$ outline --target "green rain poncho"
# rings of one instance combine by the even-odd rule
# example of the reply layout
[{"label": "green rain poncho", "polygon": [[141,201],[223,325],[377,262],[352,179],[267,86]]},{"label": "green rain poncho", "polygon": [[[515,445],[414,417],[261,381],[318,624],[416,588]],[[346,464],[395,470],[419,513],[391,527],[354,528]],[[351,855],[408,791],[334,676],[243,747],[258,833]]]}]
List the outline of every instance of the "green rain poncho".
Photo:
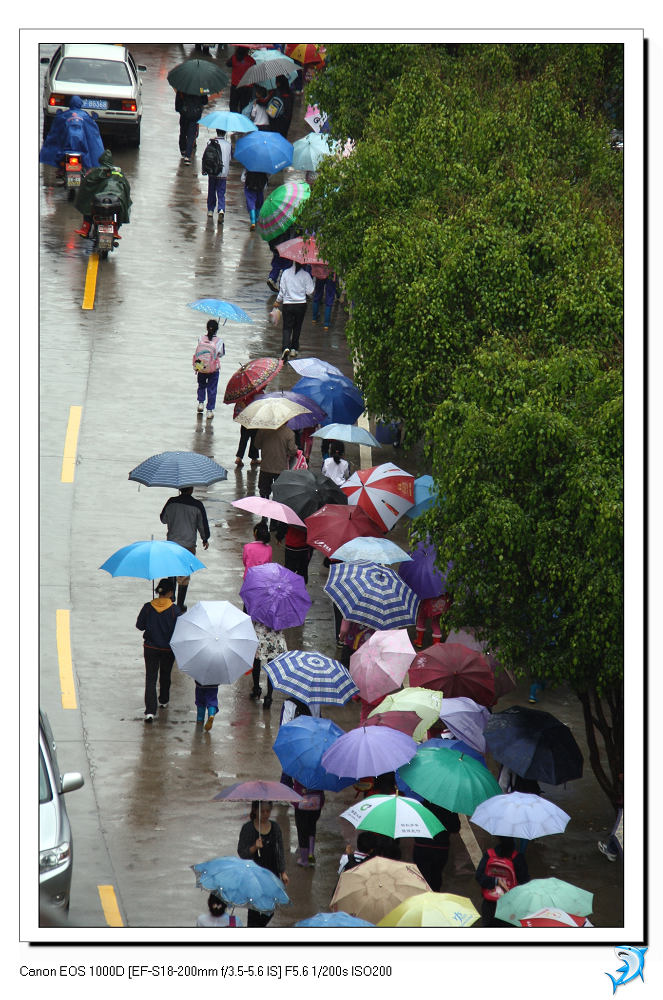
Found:
[{"label": "green rain poncho", "polygon": [[113,165],[112,154],[109,150],[104,150],[99,159],[100,166],[93,168],[84,175],[74,204],[76,209],[84,215],[92,215],[92,204],[93,196],[99,193],[116,195],[120,200],[122,208],[118,221],[122,224],[129,223],[131,201],[130,194],[130,186],[120,168]]}]

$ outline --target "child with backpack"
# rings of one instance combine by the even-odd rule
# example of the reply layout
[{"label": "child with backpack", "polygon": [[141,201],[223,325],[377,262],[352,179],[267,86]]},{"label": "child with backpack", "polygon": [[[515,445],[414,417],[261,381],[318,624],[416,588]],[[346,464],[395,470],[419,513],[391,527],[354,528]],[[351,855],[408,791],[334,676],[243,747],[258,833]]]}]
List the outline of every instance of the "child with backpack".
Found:
[{"label": "child with backpack", "polygon": [[208,104],[208,96],[204,94],[186,94],[177,90],[175,100],[175,111],[179,114],[180,120],[179,145],[180,153],[186,164],[190,163],[194,145],[198,134],[198,122],[201,116],[203,107]]},{"label": "child with backpack", "polygon": [[226,138],[225,130],[217,129],[216,134],[208,143],[203,153],[201,166],[202,174],[208,176],[207,217],[213,217],[215,208],[218,212],[218,222],[223,224],[225,211],[225,201],[226,187],[231,157],[231,144]]},{"label": "child with backpack", "polygon": [[193,368],[197,375],[197,398],[198,402],[197,409],[198,416],[202,414],[207,396],[207,420],[212,419],[214,415],[219,375],[220,359],[225,353],[224,343],[217,340],[218,321],[211,319],[207,323],[206,328],[207,332],[198,342],[192,360]]},{"label": "child with backpack", "polygon": [[481,887],[483,897],[481,914],[484,927],[503,926],[502,922],[495,919],[495,914],[498,898],[515,886],[529,882],[529,873],[524,855],[516,850],[512,837],[502,837],[497,839],[494,847],[485,851],[476,870],[475,877]]},{"label": "child with backpack", "polygon": [[250,171],[244,169],[241,176],[241,181],[244,183],[246,204],[250,219],[250,229],[255,230],[258,213],[264,202],[264,190],[268,181],[268,175],[262,172]]}]

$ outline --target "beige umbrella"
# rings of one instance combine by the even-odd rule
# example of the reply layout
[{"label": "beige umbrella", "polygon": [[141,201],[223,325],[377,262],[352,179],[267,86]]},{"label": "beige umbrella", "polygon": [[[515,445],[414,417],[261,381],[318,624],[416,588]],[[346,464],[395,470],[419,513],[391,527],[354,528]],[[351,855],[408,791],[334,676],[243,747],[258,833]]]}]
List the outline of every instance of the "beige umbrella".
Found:
[{"label": "beige umbrella", "polygon": [[248,429],[277,429],[295,416],[309,412],[305,407],[284,397],[276,398],[260,398],[256,399],[242,410],[234,419]]},{"label": "beige umbrella", "polygon": [[330,911],[342,911],[369,921],[376,924],[403,901],[419,893],[430,892],[430,887],[414,864],[392,860],[384,857],[375,856],[345,872],[341,873],[330,904]]}]

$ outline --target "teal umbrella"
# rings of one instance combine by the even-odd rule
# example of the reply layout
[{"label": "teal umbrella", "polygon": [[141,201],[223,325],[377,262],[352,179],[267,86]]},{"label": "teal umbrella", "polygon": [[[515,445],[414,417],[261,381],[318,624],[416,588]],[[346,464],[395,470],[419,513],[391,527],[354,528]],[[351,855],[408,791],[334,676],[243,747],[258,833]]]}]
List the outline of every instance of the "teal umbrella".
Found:
[{"label": "teal umbrella", "polygon": [[252,318],[240,307],[224,300],[212,298],[205,298],[187,304],[188,308],[214,316],[218,319],[224,319],[224,324],[228,319],[234,322],[248,324],[253,322]]},{"label": "teal umbrella", "polygon": [[521,919],[545,907],[556,908],[578,916],[588,916],[593,910],[593,893],[556,878],[533,879],[527,883],[516,886],[498,899],[494,917],[519,927]]},{"label": "teal umbrella", "polygon": [[460,752],[440,747],[420,747],[413,759],[398,769],[398,773],[408,787],[425,799],[450,811],[471,816],[480,803],[493,796],[502,794],[502,790],[491,773],[475,759]]},{"label": "teal umbrella", "polygon": [[292,165],[294,169],[305,171],[317,171],[321,161],[335,152],[338,146],[338,142],[330,139],[326,134],[313,132],[300,139],[296,140],[293,146],[293,156]]}]

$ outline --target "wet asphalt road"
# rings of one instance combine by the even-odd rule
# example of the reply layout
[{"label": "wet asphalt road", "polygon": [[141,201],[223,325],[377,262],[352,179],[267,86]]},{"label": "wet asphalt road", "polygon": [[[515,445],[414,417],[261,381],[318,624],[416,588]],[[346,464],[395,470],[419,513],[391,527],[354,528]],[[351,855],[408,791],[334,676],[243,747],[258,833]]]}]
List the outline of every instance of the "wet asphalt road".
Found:
[{"label": "wet asphalt road", "polygon": [[[239,433],[230,408],[220,402],[227,377],[247,359],[280,353],[280,334],[267,320],[274,297],[265,284],[271,260],[270,248],[249,228],[238,162],[230,166],[225,225],[206,219],[206,179],[200,175],[200,158],[208,135],[202,127],[196,158],[189,167],[180,160],[173,92],[166,79],[167,70],[190,54],[190,47],[154,44],[132,48],[136,61],[146,65],[141,149],[113,145],[114,157],[131,181],[132,215],[117,251],[100,264],[94,310],[81,310],[89,247],[73,233],[81,219],[45,167],[41,176],[40,576],[40,698],[53,724],[62,770],[83,770],[87,784],[66,799],[76,839],[70,926],[107,927],[97,886],[112,885],[124,926],[191,928],[207,897],[195,888],[190,864],[235,852],[247,805],[211,801],[222,785],[257,777],[278,780],[281,768],[271,748],[277,732],[281,698],[277,692],[270,712],[248,700],[249,677],[220,690],[220,712],[209,735],[196,725],[192,680],[174,668],[170,707],[150,728],[143,724],[143,656],[135,616],[152,591],[149,582],[110,577],[97,568],[116,549],[135,540],[166,537],[158,515],[171,490],[143,488],[127,480],[128,471],[149,455],[166,450],[194,450],[208,455],[230,470],[226,481],[195,493],[205,504],[212,529],[209,551],[197,551],[207,568],[192,577],[187,604],[203,599],[239,601],[242,544],[251,539],[253,518],[229,506],[232,499],[257,492],[257,472],[232,465]],[[594,924],[619,927],[622,919],[621,864],[610,865],[595,848],[612,824],[611,809],[590,774],[565,788],[545,788],[547,795],[573,816],[565,835],[530,844],[527,857],[533,878],[554,874],[596,892]],[[329,795],[318,829],[316,868],[301,870],[293,863],[297,842],[292,809],[276,804],[273,816],[281,826],[288,853],[292,906],[277,912],[266,933],[328,908],[349,826],[337,817],[354,797],[353,789]],[[228,324],[221,330],[226,347],[215,420],[197,419],[191,355],[206,318],[186,308],[186,303],[210,295],[240,304],[254,319],[253,326]],[[313,606],[304,627],[287,633],[289,646],[335,654],[331,604],[322,589],[327,574],[317,554],[308,573]],[[343,329],[347,314],[337,302],[328,335],[305,317],[300,353],[324,358],[352,375]],[[55,629],[55,610],[70,609],[77,708],[61,708]],[[468,853],[459,839],[453,849],[443,888],[481,900]],[[63,444],[71,405],[83,406],[74,483],[60,482]],[[568,723],[584,748],[579,706],[569,691],[545,691],[540,705]],[[393,459],[415,475],[428,471],[417,454],[374,449],[370,465]],[[323,710],[346,730],[358,723],[359,706]],[[297,99],[290,141],[307,133],[302,99]],[[271,387],[290,388],[299,377],[287,364]],[[503,699],[499,707],[527,700],[524,688]],[[270,188],[298,174],[288,171],[271,178]],[[392,537],[406,543],[406,526],[398,526]],[[209,109],[227,107],[227,90]],[[347,456],[356,467],[360,452],[350,446]],[[481,848],[488,836],[475,828]],[[320,462],[316,444],[311,467]]]}]

